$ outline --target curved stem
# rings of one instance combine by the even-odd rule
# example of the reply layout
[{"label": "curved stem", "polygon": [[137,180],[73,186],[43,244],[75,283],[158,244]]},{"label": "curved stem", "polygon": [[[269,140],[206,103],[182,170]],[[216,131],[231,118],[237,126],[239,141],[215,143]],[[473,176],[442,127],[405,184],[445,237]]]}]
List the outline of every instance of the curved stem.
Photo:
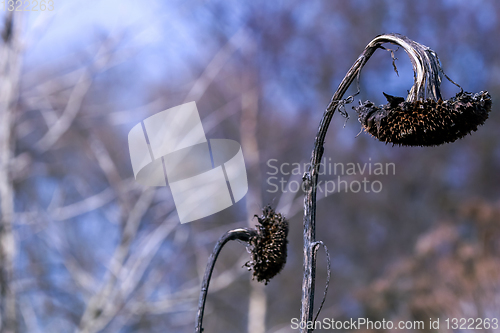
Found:
[{"label": "curved stem", "polygon": [[[316,198],[319,168],[324,149],[324,142],[328,128],[336,108],[342,101],[344,95],[351,84],[359,75],[361,70],[372,55],[382,44],[387,43],[395,44],[403,48],[410,57],[415,73],[415,83],[407,99],[416,99],[424,96],[429,89],[435,96],[439,96],[439,87],[428,83],[436,83],[435,73],[439,79],[439,71],[430,71],[436,66],[440,69],[438,60],[433,51],[423,45],[419,44],[400,34],[385,34],[376,37],[371,41],[346,74],[333,96],[322,117],[315,140],[309,170],[304,174],[303,179],[305,192],[303,229],[304,251],[301,317],[301,322],[312,321],[313,315],[315,271],[316,263],[314,253],[315,233]],[[301,333],[309,333],[313,330],[304,328]]]},{"label": "curved stem", "polygon": [[203,329],[202,324],[207,294],[210,281],[215,264],[218,256],[223,247],[228,241],[235,240],[240,240],[248,243],[252,237],[257,234],[255,230],[244,228],[246,229],[238,229],[230,230],[220,237],[215,246],[209,258],[203,279],[200,294],[198,305],[198,309],[196,322],[195,333],[202,333]]}]

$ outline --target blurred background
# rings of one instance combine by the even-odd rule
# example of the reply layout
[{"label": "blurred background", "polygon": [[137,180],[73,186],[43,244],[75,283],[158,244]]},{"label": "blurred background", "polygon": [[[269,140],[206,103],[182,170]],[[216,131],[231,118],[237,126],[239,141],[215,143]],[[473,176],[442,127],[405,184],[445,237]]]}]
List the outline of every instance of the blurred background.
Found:
[{"label": "blurred background", "polygon": [[[209,255],[217,239],[228,229],[253,226],[266,203],[284,214],[290,222],[287,266],[267,286],[255,282],[243,264],[250,259],[243,243],[231,242],[222,251],[211,282],[204,322],[205,332],[291,332],[291,319],[300,317],[302,266],[302,193],[294,187],[277,190],[269,182],[300,182],[301,174],[275,174],[271,165],[308,162],[321,115],[344,75],[373,36],[396,31],[437,51],[446,74],[469,92],[490,91],[494,105],[488,121],[473,134],[451,144],[430,148],[391,147],[362,132],[352,105],[369,99],[379,105],[387,103],[381,92],[404,97],[414,81],[410,61],[402,49],[396,52],[399,76],[394,72],[390,53],[379,49],[361,72],[360,92],[346,108],[349,119],[336,112],[326,140],[324,157],[333,164],[393,163],[394,171],[382,173],[328,174],[319,179],[380,182],[382,190],[320,194],[317,209],[317,237],[329,247],[332,260],[332,282],[320,319],[421,320],[455,318],[500,318],[500,162],[498,97],[500,93],[499,1],[418,0],[287,1],[175,0],[146,2],[53,0],[44,11],[1,12],[0,101],[0,296],[1,332],[192,332],[201,281]],[[232,139],[241,143],[248,174],[249,192],[243,200],[219,213],[181,226],[168,188],[145,188],[134,181],[127,143],[128,130],[148,116],[192,100],[197,103],[207,137]],[[325,255],[319,254],[317,276],[316,309],[322,295],[326,274]],[[443,97],[450,98],[460,90],[449,82],[443,82]],[[357,91],[355,83],[347,94]]]}]

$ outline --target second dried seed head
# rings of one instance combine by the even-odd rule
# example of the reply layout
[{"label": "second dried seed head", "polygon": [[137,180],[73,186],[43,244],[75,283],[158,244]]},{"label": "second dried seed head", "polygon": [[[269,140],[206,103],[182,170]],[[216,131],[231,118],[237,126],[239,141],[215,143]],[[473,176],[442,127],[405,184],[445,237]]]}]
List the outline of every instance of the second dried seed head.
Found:
[{"label": "second dried seed head", "polygon": [[257,234],[250,239],[250,246],[251,260],[244,265],[253,271],[253,277],[260,282],[264,281],[267,285],[268,281],[282,270],[286,262],[287,254],[287,245],[288,223],[282,214],[275,212],[270,206],[266,206],[261,216],[256,216],[260,225],[256,226]]}]

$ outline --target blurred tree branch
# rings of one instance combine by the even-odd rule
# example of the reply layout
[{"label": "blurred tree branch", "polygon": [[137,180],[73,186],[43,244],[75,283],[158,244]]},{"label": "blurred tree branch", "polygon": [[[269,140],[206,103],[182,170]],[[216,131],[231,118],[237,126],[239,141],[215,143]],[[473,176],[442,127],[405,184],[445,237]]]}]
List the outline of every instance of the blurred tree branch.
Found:
[{"label": "blurred tree branch", "polygon": [[18,331],[16,297],[13,286],[14,276],[14,260],[16,252],[15,238],[12,229],[14,218],[14,194],[11,174],[10,163],[13,156],[14,144],[12,137],[12,127],[18,94],[18,90],[21,62],[20,54],[19,25],[20,15],[14,17],[14,12],[8,12],[5,17],[4,28],[2,35],[4,41],[0,47],[0,199],[1,203],[0,238],[0,281],[1,307],[0,312],[1,332],[13,333]]}]

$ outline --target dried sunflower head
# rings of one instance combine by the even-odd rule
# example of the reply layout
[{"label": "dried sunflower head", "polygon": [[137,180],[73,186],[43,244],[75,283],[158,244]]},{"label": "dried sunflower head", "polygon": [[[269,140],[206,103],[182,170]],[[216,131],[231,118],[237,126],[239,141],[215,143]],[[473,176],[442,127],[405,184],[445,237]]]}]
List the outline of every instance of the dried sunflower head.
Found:
[{"label": "dried sunflower head", "polygon": [[430,99],[407,102],[402,98],[397,98],[387,95],[388,104],[378,107],[368,101],[355,108],[364,130],[383,142],[407,146],[434,146],[452,142],[465,136],[476,129],[485,122],[491,109],[491,98],[488,92],[473,93],[461,92],[454,97],[445,101],[441,99],[437,101]]},{"label": "dried sunflower head", "polygon": [[249,244],[249,250],[251,254],[251,260],[244,265],[250,269],[248,270],[253,270],[253,277],[260,282],[265,281],[266,284],[273,277],[280,272],[286,263],[287,253],[287,247],[288,223],[283,215],[274,211],[269,205],[263,209],[263,213],[260,217],[255,215],[258,219],[260,225],[256,225],[256,235],[251,238]]},{"label": "dried sunflower head", "polygon": [[488,92],[469,93],[462,90],[454,97],[444,101],[440,94],[441,74],[459,87],[455,82],[448,78],[442,69],[436,53],[427,47],[398,34],[384,35],[389,41],[402,47],[410,57],[415,75],[415,80],[407,98],[395,97],[384,94],[389,102],[383,106],[377,106],[369,100],[354,108],[364,130],[383,142],[407,146],[434,146],[452,142],[463,137],[473,131],[486,120],[491,109],[491,98]]}]

